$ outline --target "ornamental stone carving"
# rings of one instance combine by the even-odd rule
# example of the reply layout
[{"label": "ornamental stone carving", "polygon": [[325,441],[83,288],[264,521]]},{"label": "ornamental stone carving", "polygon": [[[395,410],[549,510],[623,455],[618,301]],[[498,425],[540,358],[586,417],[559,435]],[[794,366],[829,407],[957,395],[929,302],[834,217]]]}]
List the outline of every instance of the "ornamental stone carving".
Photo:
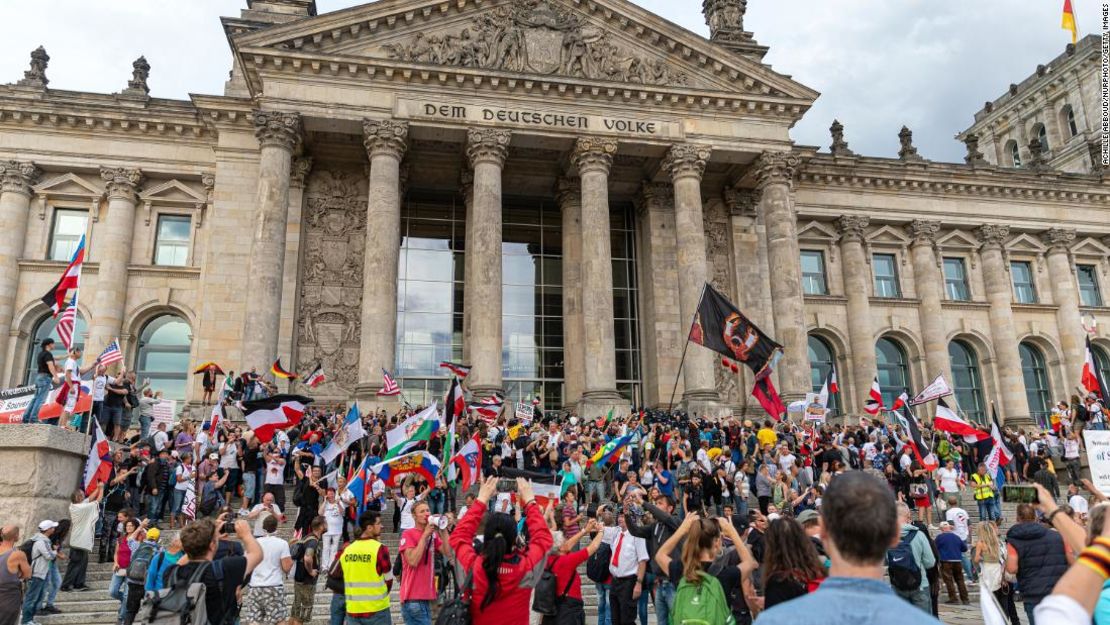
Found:
[{"label": "ornamental stone carving", "polygon": [[578,170],[580,175],[590,171],[601,171],[607,174],[610,170],[618,147],[617,141],[598,137],[582,137],[577,140],[571,155],[571,161]]},{"label": "ornamental stone carving", "polygon": [[1090,173],[1094,175],[1102,176],[1104,172],[1105,168],[1103,160],[1102,144],[1101,140],[1088,142],[1088,150],[1091,167]]},{"label": "ornamental stone carving", "polygon": [[744,32],[743,20],[746,12],[747,0],[704,0],[702,10],[710,30],[710,40],[716,42],[739,42],[750,41],[750,35]]},{"label": "ornamental stone carving", "polygon": [[149,95],[149,88],[147,83],[151,67],[143,55],[133,62],[133,73],[132,78],[128,83],[128,87],[124,90],[124,94],[132,95],[145,96]]},{"label": "ornamental stone carving", "polygon": [[767,186],[773,184],[783,184],[792,188],[795,175],[800,162],[798,157],[788,152],[764,152],[755,164],[757,179],[757,189],[761,191]]},{"label": "ornamental stone carving", "polygon": [[407,122],[388,120],[364,120],[363,124],[364,140],[364,146],[371,159],[375,154],[387,153],[400,160],[403,156],[407,148],[407,141],[409,126]]},{"label": "ornamental stone carving", "polygon": [[143,172],[137,168],[111,167],[102,167],[100,171],[101,178],[105,183],[105,194],[109,200],[118,199],[128,200],[134,203],[138,200],[137,194],[138,188],[143,182]]},{"label": "ornamental stone carving", "polygon": [[723,201],[708,201],[705,206],[703,221],[703,227],[706,244],[707,279],[713,287],[726,296],[732,301],[736,301],[731,269],[732,263],[732,247],[731,243],[732,231],[729,209]]},{"label": "ornamental stone carving", "polygon": [[640,204],[641,211],[662,210],[673,210],[674,202],[674,189],[672,184],[668,183],[659,183],[645,182],[642,186],[640,197],[637,199]]},{"label": "ornamental stone carving", "polygon": [[726,187],[723,192],[722,196],[726,206],[729,210],[730,215],[756,217],[758,199],[756,192],[750,189],[740,189],[732,187]]},{"label": "ornamental stone carving", "polygon": [[869,217],[860,215],[844,215],[836,220],[836,226],[839,234],[841,242],[863,242],[869,223]]},{"label": "ornamental stone carving", "polygon": [[565,177],[560,177],[557,182],[556,193],[556,200],[560,207],[565,210],[567,207],[581,205],[581,181],[577,179]]},{"label": "ornamental stone carving", "polygon": [[839,121],[835,119],[830,127],[830,132],[832,139],[830,150],[833,156],[853,156],[854,152],[848,148],[848,144],[844,139],[844,127]]},{"label": "ornamental stone carving", "polygon": [[388,44],[382,47],[388,58],[414,63],[500,70],[519,73],[532,73],[621,82],[672,86],[688,84],[687,75],[672,68],[664,58],[645,58],[642,51],[628,50],[612,43],[607,32],[576,13],[548,0],[519,0],[479,16],[455,32],[428,35],[420,31],[406,42]]},{"label": "ornamental stone carving", "polygon": [[923,219],[915,219],[910,223],[909,228],[910,233],[914,240],[914,245],[935,245],[940,228],[940,221]]},{"label": "ornamental stone carving", "polygon": [[35,183],[42,173],[32,162],[26,161],[13,161],[0,162],[0,193],[18,193],[30,197],[33,192],[31,187]]},{"label": "ornamental stone carving", "polygon": [[902,161],[911,162],[919,162],[925,160],[918,153],[916,147],[913,146],[913,132],[904,125],[898,135],[901,147],[899,153],[899,157]]},{"label": "ornamental stone carving", "polygon": [[978,135],[974,133],[970,133],[965,138],[965,144],[967,151],[965,158],[966,163],[973,166],[981,166],[990,164],[986,160],[983,153],[979,149],[979,139]]},{"label": "ornamental stone carving", "polygon": [[998,224],[984,224],[975,230],[975,234],[977,238],[982,244],[982,248],[1001,248],[1006,241],[1009,235],[1009,226]]},{"label": "ornamental stone carving", "polygon": [[30,68],[24,74],[24,78],[18,81],[17,85],[24,86],[45,88],[49,82],[46,72],[50,58],[43,46],[39,46],[38,48],[31,52]]},{"label": "ornamental stone carving", "polygon": [[1068,252],[1070,247],[1074,242],[1076,238],[1076,230],[1072,229],[1056,228],[1052,228],[1043,233],[1041,237],[1044,243],[1049,246],[1050,251],[1059,251]]},{"label": "ornamental stone carving", "polygon": [[202,173],[201,178],[202,185],[205,191],[206,197],[208,202],[211,202],[213,198],[213,194],[215,183],[215,173]]},{"label": "ornamental stone carving", "polygon": [[503,166],[508,153],[508,148],[511,137],[511,131],[507,130],[478,128],[469,128],[468,133],[468,139],[466,152],[471,168],[475,167],[479,162],[493,162],[499,166]]},{"label": "ornamental stone carving", "polygon": [[313,159],[309,156],[294,158],[291,164],[290,181],[291,188],[304,188],[306,179],[312,168],[313,164]]},{"label": "ornamental stone carving", "polygon": [[1042,172],[1051,171],[1051,168],[1047,161],[1045,153],[1044,147],[1039,138],[1035,137],[1030,141],[1028,148],[1030,153],[1030,158],[1027,165],[1028,169],[1035,172]]},{"label": "ornamental stone carving", "polygon": [[269,111],[254,111],[253,116],[256,137],[262,147],[277,147],[292,151],[301,142],[302,128],[301,116],[296,113]]},{"label": "ornamental stone carving", "polygon": [[712,148],[693,144],[678,144],[671,147],[662,163],[662,168],[669,173],[675,180],[685,177],[692,177],[701,178],[712,153]]}]

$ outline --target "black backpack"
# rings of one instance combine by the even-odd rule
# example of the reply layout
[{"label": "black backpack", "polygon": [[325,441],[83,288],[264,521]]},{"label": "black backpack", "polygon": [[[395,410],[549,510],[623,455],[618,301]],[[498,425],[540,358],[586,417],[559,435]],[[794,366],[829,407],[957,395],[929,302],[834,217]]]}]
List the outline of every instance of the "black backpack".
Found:
[{"label": "black backpack", "polygon": [[132,553],[130,563],[126,570],[126,576],[129,582],[146,584],[145,583],[152,560],[158,552],[157,546],[153,544],[143,543]]},{"label": "black backpack", "polygon": [[452,589],[443,593],[444,601],[436,619],[433,625],[470,625],[471,621],[470,610],[470,603],[472,599],[472,570],[468,571],[461,587],[457,584],[453,567],[450,577]]},{"label": "black backpack", "polygon": [[919,590],[922,577],[921,572],[912,550],[912,543],[918,530],[911,530],[896,546],[888,550],[886,560],[890,580],[893,588],[906,592]]},{"label": "black backpack", "polygon": [[609,570],[609,563],[613,555],[611,547],[606,543],[602,542],[594,554],[589,557],[586,564],[586,572],[587,576],[590,580],[600,584],[608,583],[611,576]]},{"label": "black backpack", "polygon": [[203,582],[203,576],[210,566],[217,579],[223,580],[222,564],[218,562],[204,561],[185,581],[178,578],[176,565],[167,571],[168,583],[160,590],[144,598],[137,622],[146,625],[208,625],[206,598],[207,587]]},{"label": "black backpack", "polygon": [[559,560],[555,558],[543,572],[535,585],[532,606],[533,611],[545,616],[556,616],[558,612],[558,606],[566,597],[573,583],[575,573],[571,574],[566,585],[561,594],[557,594],[557,577],[553,570],[553,564]]},{"label": "black backpack", "polygon": [[28,539],[19,546],[19,550],[21,550],[25,555],[30,566],[34,567],[33,566],[33,560],[32,556],[33,552],[34,540],[32,539]]}]

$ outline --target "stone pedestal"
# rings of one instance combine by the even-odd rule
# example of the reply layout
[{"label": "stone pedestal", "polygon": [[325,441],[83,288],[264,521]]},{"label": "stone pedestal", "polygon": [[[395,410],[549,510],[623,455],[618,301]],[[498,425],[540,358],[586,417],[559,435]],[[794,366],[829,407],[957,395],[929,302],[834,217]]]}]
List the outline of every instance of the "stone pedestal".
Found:
[{"label": "stone pedestal", "polygon": [[[407,144],[408,123],[389,121],[366,121],[364,125],[364,142],[370,162],[367,210],[367,228],[364,257],[360,340],[359,373],[356,395],[361,401],[377,401],[376,392],[383,387],[383,369],[391,370],[395,367],[398,268],[400,249],[400,213],[401,207],[400,166]],[[385,398],[395,406],[397,397]]]},{"label": "stone pedestal", "polygon": [[29,538],[42,520],[67,518],[70,498],[81,482],[87,455],[88,437],[56,426],[15,424],[11,425],[0,425],[0,456],[3,460],[3,469],[0,473],[0,517],[7,523],[19,525],[22,539]]},{"label": "stone pedestal", "polygon": [[998,380],[1000,384],[999,394],[1001,399],[1000,416],[1001,420],[1014,426],[1031,425],[1032,421],[1025,390],[1018,344],[1011,305],[1012,301],[1012,283],[1003,253],[1002,247],[1008,236],[1008,226],[988,224],[976,229],[976,235],[982,243],[980,254],[986,294],[989,304],[990,331],[997,364]]},{"label": "stone pedestal", "polygon": [[870,307],[871,273],[867,255],[863,246],[865,233],[870,219],[865,216],[841,216],[837,222],[840,238],[841,259],[845,294],[847,299],[847,316],[852,368],[850,385],[853,391],[852,396],[860,404],[853,407],[844,406],[850,411],[861,409],[869,393],[876,371],[875,341]]},{"label": "stone pedestal", "polygon": [[945,297],[944,281],[935,248],[936,238],[940,225],[940,221],[924,220],[918,219],[910,223],[910,232],[914,239],[912,246],[912,256],[916,290],[919,301],[919,317],[927,370],[923,384],[931,383],[935,376],[942,375],[951,384],[950,364],[942,304]]},{"label": "stone pedestal", "polygon": [[40,173],[34,163],[9,161],[0,163],[0,225],[0,279],[0,354],[5,354],[14,314],[19,275],[18,261],[24,250],[32,191],[31,187]]},{"label": "stone pedestal", "polygon": [[276,359],[280,326],[290,182],[293,153],[301,139],[301,117],[295,113],[255,111],[254,116],[255,133],[260,145],[257,198],[251,231],[248,277],[250,285],[248,300],[250,313],[245,316],[242,335],[241,370],[248,370],[253,367],[263,371]]},{"label": "stone pedestal", "polygon": [[143,180],[143,174],[139,169],[119,168],[102,168],[100,174],[105,183],[105,191],[108,203],[103,226],[97,230],[98,238],[90,248],[92,261],[100,262],[97,277],[97,288],[93,297],[92,318],[89,322],[89,339],[84,351],[97,356],[108,343],[121,333],[128,289],[128,272],[127,267],[130,262],[132,237],[139,187]]},{"label": "stone pedestal", "polygon": [[1057,306],[1056,316],[1060,345],[1065,366],[1065,389],[1073,389],[1080,384],[1081,373],[1085,360],[1085,348],[1086,334],[1083,328],[1079,308],[1079,297],[1069,249],[1076,236],[1076,231],[1054,228],[1044,233],[1043,239],[1050,247],[1046,257],[1054,302]]}]

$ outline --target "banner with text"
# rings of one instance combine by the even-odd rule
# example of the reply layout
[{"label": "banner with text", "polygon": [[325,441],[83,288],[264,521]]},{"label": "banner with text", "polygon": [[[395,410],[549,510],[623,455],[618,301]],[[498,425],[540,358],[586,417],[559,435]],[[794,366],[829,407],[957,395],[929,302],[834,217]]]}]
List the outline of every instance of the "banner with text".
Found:
[{"label": "banner with text", "polygon": [[[0,424],[8,424],[21,423],[23,414],[35,395],[35,386],[21,386],[0,391]],[[54,401],[60,388],[52,389],[39,411],[39,420],[58,418],[62,413],[62,406]],[[87,384],[83,382],[83,391],[79,398],[75,409],[78,413],[91,411],[92,405],[92,399]]]},{"label": "banner with text", "polygon": [[516,408],[515,417],[526,424],[530,424],[534,417],[534,407],[531,405],[523,402],[519,402]]},{"label": "banner with text", "polygon": [[1092,482],[1101,492],[1110,492],[1110,453],[1110,431],[1097,431],[1085,429],[1083,435],[1086,447],[1087,456]]}]

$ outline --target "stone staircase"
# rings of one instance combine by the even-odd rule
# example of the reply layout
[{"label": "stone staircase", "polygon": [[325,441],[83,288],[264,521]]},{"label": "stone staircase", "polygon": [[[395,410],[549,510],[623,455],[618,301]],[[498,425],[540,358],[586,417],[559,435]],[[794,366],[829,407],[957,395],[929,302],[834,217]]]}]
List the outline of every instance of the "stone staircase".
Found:
[{"label": "stone staircase", "polygon": [[[108,588],[112,573],[112,563],[97,564],[94,553],[88,567],[87,583],[91,590],[82,592],[59,592],[55,605],[63,613],[55,615],[37,615],[34,622],[44,625],[87,625],[115,623],[119,602],[108,597]],[[582,588],[587,624],[597,623],[598,596],[594,584],[586,579],[584,564],[579,570],[583,580]],[[321,578],[318,583],[312,623],[327,623],[330,615],[330,603],[333,593],[325,588]],[[292,520],[296,518],[298,508],[290,505],[287,515],[288,521],[279,528],[278,535],[288,540],[292,534]],[[399,584],[395,583],[391,593],[391,605],[394,623],[401,623],[400,611]],[[393,557],[397,552],[399,535],[388,531],[381,538]],[[1004,532],[1014,518],[1016,505],[1003,503]],[[978,587],[969,583],[968,588],[974,607],[962,609],[978,614]],[[286,605],[291,607],[293,600],[293,583],[291,579],[285,582]],[[942,589],[941,600],[942,621],[945,614],[960,608],[943,604],[946,594]],[[392,509],[382,515],[386,528],[392,528]],[[653,606],[649,603],[649,625],[657,625]],[[969,511],[973,524],[978,521],[977,512],[971,504]],[[286,502],[291,504],[293,494],[289,491]]]}]

